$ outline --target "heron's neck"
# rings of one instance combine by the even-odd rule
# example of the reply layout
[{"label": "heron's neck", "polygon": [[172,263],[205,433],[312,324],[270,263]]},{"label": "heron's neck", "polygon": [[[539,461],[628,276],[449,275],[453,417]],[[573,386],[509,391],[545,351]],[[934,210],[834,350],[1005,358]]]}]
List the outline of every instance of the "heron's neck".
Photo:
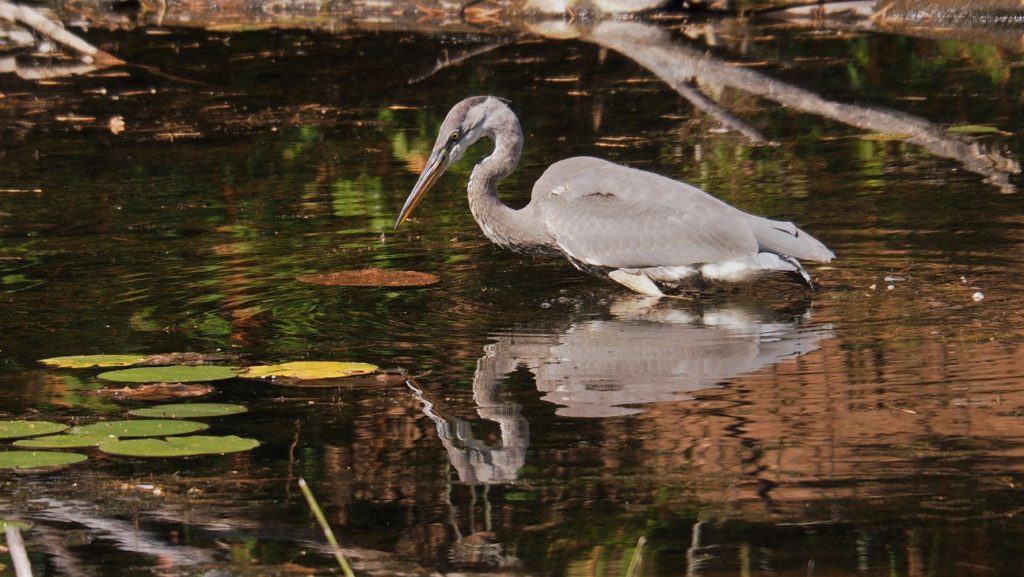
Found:
[{"label": "heron's neck", "polygon": [[532,216],[532,205],[516,210],[504,204],[498,197],[498,183],[515,169],[520,156],[524,140],[518,120],[509,110],[510,121],[501,122],[501,127],[485,132],[485,136],[491,136],[495,144],[494,150],[490,155],[478,162],[472,171],[468,187],[469,205],[474,218],[486,236],[494,243],[505,248],[522,251],[542,250],[549,241],[540,220]]}]

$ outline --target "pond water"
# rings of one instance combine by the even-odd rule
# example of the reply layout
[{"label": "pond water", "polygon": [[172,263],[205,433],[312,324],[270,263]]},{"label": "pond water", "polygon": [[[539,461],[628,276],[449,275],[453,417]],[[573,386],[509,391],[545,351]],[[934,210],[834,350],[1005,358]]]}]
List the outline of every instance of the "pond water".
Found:
[{"label": "pond water", "polygon": [[[321,31],[101,25],[83,36],[127,63],[83,75],[40,80],[0,75],[0,418],[82,423],[122,418],[129,409],[154,403],[98,397],[97,370],[46,369],[39,358],[94,353],[230,352],[249,364],[297,360],[352,360],[403,369],[415,377],[358,378],[303,388],[240,379],[218,382],[208,401],[243,403],[250,412],[212,420],[210,431],[259,439],[259,449],[222,456],[150,460],[90,453],[89,461],[53,471],[0,473],[0,517],[33,523],[23,534],[36,575],[274,575],[337,568],[295,482],[301,476],[311,485],[358,575],[625,575],[641,542],[633,575],[1019,575],[1024,567],[1024,279],[1024,215],[1015,160],[1024,148],[1024,56],[995,44],[752,18],[678,17],[434,33],[413,29]],[[516,255],[492,247],[468,213],[464,186],[479,148],[446,175],[402,228],[391,229],[450,105],[473,93],[505,96],[522,120],[527,142],[518,170],[501,184],[505,201],[522,206],[535,179],[556,159],[589,154],[690,182],[749,212],[794,221],[835,250],[833,264],[809,267],[819,287],[813,293],[779,279],[652,304],[556,259]],[[441,281],[425,288],[324,287],[300,283],[296,276],[371,267],[434,273]],[[692,103],[696,92],[730,115]],[[126,131],[113,135],[107,121],[123,116]]]}]

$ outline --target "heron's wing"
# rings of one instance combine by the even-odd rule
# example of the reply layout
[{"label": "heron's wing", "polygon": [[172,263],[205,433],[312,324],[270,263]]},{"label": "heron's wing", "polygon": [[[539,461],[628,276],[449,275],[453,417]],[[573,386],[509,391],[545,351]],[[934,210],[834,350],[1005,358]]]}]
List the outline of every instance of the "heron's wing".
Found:
[{"label": "heron's wing", "polygon": [[532,203],[558,246],[571,257],[589,265],[618,268],[685,265],[715,262],[757,254],[758,243],[749,224],[750,216],[689,185],[650,173],[625,167],[595,158],[580,157],[561,161],[551,166],[535,184]]}]

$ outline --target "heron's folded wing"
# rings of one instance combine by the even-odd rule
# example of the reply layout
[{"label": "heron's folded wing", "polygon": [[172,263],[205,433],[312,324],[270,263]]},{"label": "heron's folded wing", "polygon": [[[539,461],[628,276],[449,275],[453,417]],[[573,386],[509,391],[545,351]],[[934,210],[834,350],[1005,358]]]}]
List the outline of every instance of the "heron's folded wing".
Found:
[{"label": "heron's folded wing", "polygon": [[553,165],[542,177],[535,188],[533,201],[551,236],[563,251],[576,260],[595,266],[621,268],[684,265],[722,261],[756,254],[758,246],[745,214],[693,187],[652,173],[631,169],[596,159],[576,158]]}]

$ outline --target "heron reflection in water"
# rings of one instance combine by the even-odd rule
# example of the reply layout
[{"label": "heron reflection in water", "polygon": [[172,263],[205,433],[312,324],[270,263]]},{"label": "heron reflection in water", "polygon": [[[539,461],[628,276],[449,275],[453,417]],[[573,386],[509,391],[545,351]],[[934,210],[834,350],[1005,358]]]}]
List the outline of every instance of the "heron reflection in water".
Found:
[{"label": "heron reflection in water", "polygon": [[498,182],[515,169],[525,140],[518,119],[504,101],[491,95],[467,98],[454,106],[444,120],[428,162],[400,212],[395,227],[404,222],[447,167],[461,159],[469,147],[485,136],[494,140],[494,151],[474,167],[467,187],[471,212],[486,236],[499,246],[518,251],[565,255],[577,269],[611,279],[641,294],[663,297],[662,287],[676,288],[697,278],[715,281],[740,281],[767,271],[783,271],[810,287],[812,281],[798,259],[828,263],[834,256],[826,246],[791,223],[771,220],[745,213],[692,186],[665,177],[590,157],[575,157],[553,163],[533,186],[531,202],[521,209],[512,209],[500,201],[497,194]]},{"label": "heron reflection in water", "polygon": [[696,392],[722,386],[737,378],[817,350],[821,341],[832,336],[831,326],[807,324],[808,310],[780,312],[745,304],[698,305],[685,309],[646,302],[652,299],[630,295],[617,299],[603,319],[590,312],[561,319],[546,319],[494,333],[477,362],[472,385],[476,417],[498,424],[498,439],[489,441],[478,437],[474,419],[456,415],[466,415],[410,378],[406,383],[420,401],[462,482],[482,485],[512,482],[526,461],[531,428],[521,405],[502,386],[518,369],[527,369],[544,401],[554,404],[560,417],[606,418],[640,414],[649,403],[690,401]]}]

